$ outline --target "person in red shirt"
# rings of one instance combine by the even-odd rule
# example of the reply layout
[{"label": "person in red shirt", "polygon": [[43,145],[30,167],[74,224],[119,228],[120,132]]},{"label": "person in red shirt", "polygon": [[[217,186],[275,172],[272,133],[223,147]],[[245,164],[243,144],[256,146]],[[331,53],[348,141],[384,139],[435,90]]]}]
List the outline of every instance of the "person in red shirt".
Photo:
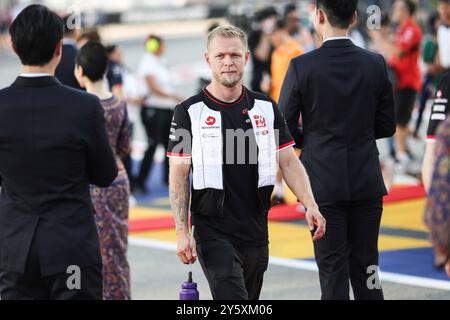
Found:
[{"label": "person in red shirt", "polygon": [[379,32],[372,32],[371,34],[374,41],[383,53],[389,64],[394,71],[396,76],[395,95],[397,130],[396,138],[397,148],[397,157],[403,169],[409,159],[406,150],[406,141],[409,133],[408,126],[417,95],[421,87],[421,75],[419,67],[420,49],[422,37],[422,32],[414,17],[416,6],[415,2],[411,0],[395,0],[393,8],[393,15],[392,20],[399,24],[395,37],[394,43],[390,43],[388,39],[383,38]]}]

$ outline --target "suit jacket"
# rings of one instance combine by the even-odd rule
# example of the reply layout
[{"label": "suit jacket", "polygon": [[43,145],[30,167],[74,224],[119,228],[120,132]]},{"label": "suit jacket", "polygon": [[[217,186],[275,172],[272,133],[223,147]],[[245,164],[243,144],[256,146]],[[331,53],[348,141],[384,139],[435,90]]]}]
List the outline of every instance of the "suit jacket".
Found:
[{"label": "suit jacket", "polygon": [[[315,197],[319,201],[345,201],[373,199],[387,194],[382,176],[376,143],[376,139],[392,136],[395,132],[393,89],[388,77],[385,59],[380,55],[369,52],[356,46],[348,39],[325,41],[321,48],[292,60],[282,88],[279,104],[286,118],[288,126],[302,153],[301,159],[307,171]],[[300,113],[302,117],[302,131],[298,127]]]},{"label": "suit jacket", "polygon": [[82,89],[79,84],[74,74],[76,56],[78,51],[75,45],[71,44],[64,44],[62,50],[62,55],[61,60],[56,70],[55,75],[58,80],[63,84],[71,87],[77,89]]},{"label": "suit jacket", "polygon": [[35,78],[18,77],[11,86],[0,91],[0,176],[2,176],[0,202],[0,269],[14,272],[23,273],[31,243],[35,241],[39,252],[41,272],[44,276],[54,274],[65,273],[68,266],[75,265],[85,267],[101,263],[98,238],[90,194],[90,184],[106,187],[112,183],[117,174],[116,163],[107,136],[103,109],[97,97],[62,85],[56,78],[48,76]]}]

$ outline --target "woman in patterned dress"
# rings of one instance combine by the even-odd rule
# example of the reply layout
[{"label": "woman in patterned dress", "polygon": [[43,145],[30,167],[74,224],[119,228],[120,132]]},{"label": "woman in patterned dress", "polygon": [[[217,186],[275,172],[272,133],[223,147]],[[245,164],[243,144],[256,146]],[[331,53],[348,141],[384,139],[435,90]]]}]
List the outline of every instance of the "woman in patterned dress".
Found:
[{"label": "woman in patterned dress", "polygon": [[126,104],[111,93],[104,81],[104,76],[107,69],[108,60],[106,51],[102,44],[95,42],[88,42],[80,50],[77,56],[75,74],[79,83],[87,92],[95,95],[99,98],[105,113],[106,127],[112,149],[115,155],[119,172],[117,177],[111,186],[106,188],[91,187],[91,195],[96,214],[96,220],[100,243],[103,265],[103,300],[115,300],[130,299],[130,284],[129,267],[127,259],[128,220],[129,208],[128,201],[130,194],[129,180],[121,159],[125,157],[130,151],[130,128],[127,115]]},{"label": "woman in patterned dress", "polygon": [[437,251],[447,256],[446,271],[450,278],[450,117],[447,117],[447,120],[441,125],[435,147],[435,163],[432,182],[429,194],[425,217],[425,221],[430,230],[430,237]]}]

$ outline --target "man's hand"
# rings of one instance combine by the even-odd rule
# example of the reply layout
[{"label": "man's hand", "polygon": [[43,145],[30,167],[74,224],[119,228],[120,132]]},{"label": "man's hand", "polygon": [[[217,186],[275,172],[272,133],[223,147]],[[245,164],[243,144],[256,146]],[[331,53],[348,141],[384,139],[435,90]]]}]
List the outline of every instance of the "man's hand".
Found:
[{"label": "man's hand", "polygon": [[282,173],[286,183],[303,205],[308,208],[306,213],[306,217],[310,230],[313,231],[316,224],[317,228],[313,236],[313,241],[320,240],[325,234],[326,222],[319,210],[314,198],[311,188],[308,176],[305,169],[296,155],[293,148],[292,147],[283,149],[279,153],[279,162]]},{"label": "man's hand", "polygon": [[314,226],[317,226],[317,229],[313,236],[313,241],[319,240],[320,239],[325,235],[326,231],[326,221],[322,215],[317,207],[312,207],[307,209],[306,214],[306,220],[307,220],[310,231],[314,231]]},{"label": "man's hand", "polygon": [[196,262],[197,257],[196,248],[196,244],[194,239],[192,239],[192,243],[191,244],[190,233],[188,232],[179,232],[177,235],[177,254],[180,260],[183,264],[192,264]]}]

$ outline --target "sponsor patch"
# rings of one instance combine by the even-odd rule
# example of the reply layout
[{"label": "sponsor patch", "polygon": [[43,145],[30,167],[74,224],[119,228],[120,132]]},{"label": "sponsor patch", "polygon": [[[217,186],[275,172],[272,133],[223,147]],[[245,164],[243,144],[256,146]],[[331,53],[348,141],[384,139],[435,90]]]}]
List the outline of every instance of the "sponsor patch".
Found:
[{"label": "sponsor patch", "polygon": [[256,125],[257,128],[266,127],[266,121],[265,117],[264,117],[260,115],[254,115],[254,118]]},{"label": "sponsor patch", "polygon": [[206,125],[211,126],[212,126],[216,123],[216,119],[212,116],[209,116],[205,121]]},{"label": "sponsor patch", "polygon": [[433,107],[433,111],[436,112],[445,112],[446,108],[446,106],[444,105],[434,105]]},{"label": "sponsor patch", "polygon": [[437,114],[432,114],[431,119],[432,120],[440,120],[444,121],[446,119],[446,115],[441,113],[435,113]]}]

